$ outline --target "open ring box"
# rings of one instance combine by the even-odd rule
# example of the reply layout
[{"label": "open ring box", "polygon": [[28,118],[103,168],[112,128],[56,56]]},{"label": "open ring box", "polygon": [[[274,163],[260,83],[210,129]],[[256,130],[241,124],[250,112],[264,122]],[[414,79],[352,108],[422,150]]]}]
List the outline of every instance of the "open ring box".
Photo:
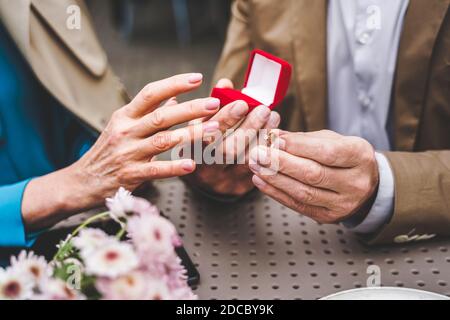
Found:
[{"label": "open ring box", "polygon": [[281,103],[287,92],[291,78],[292,68],[289,63],[281,59],[261,50],[254,50],[251,54],[244,87],[241,91],[227,88],[213,88],[211,96],[219,99],[222,107],[234,101],[241,100],[245,101],[249,106],[249,112],[258,106],[263,105],[267,106],[272,110]]}]

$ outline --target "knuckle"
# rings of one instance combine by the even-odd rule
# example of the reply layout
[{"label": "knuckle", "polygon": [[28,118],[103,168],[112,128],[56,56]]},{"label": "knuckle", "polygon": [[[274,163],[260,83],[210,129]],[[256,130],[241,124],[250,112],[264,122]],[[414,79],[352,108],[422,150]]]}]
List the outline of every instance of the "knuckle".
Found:
[{"label": "knuckle", "polygon": [[150,165],[146,173],[146,176],[151,177],[158,177],[161,172],[161,170],[158,166],[154,165]]},{"label": "knuckle", "polygon": [[152,112],[149,118],[149,126],[153,127],[158,128],[163,126],[165,121],[163,113],[160,109],[156,109],[156,110]]},{"label": "knuckle", "polygon": [[154,84],[152,83],[146,84],[142,91],[142,99],[147,102],[151,101],[155,95]]},{"label": "knuckle", "polygon": [[323,185],[326,181],[326,176],[324,168],[320,165],[310,165],[306,170],[305,174],[306,182],[312,185]]},{"label": "knuckle", "polygon": [[364,139],[357,137],[350,137],[349,140],[349,151],[353,156],[355,159],[359,159],[363,163],[367,162],[371,162],[371,160],[374,160],[374,150],[372,146],[369,142]]},{"label": "knuckle", "polygon": [[319,148],[319,152],[321,153],[323,157],[325,162],[330,165],[332,165],[336,163],[338,159],[337,158],[337,151],[336,153],[337,148],[335,145],[329,144],[321,144]]},{"label": "knuckle", "polygon": [[298,194],[300,195],[299,198],[305,203],[311,203],[316,199],[317,195],[316,193],[318,193],[312,188],[305,188],[301,190],[299,190]]},{"label": "knuckle", "polygon": [[117,182],[122,185],[127,185],[136,181],[137,179],[138,181],[139,174],[137,170],[129,167],[125,167],[121,169],[117,176]]},{"label": "knuckle", "polygon": [[168,149],[171,145],[171,134],[168,132],[162,132],[155,134],[151,139],[152,146],[156,149],[162,151]]},{"label": "knuckle", "polygon": [[291,199],[291,203],[290,207],[294,209],[296,211],[300,213],[304,213],[305,207],[304,203],[298,198],[289,198]]},{"label": "knuckle", "polygon": [[129,132],[126,128],[122,128],[117,125],[113,124],[107,131],[108,135],[107,141],[108,145],[112,146],[116,146],[120,144],[129,133]]},{"label": "knuckle", "polygon": [[188,115],[193,116],[195,116],[198,112],[197,113],[198,107],[198,106],[204,103],[201,99],[197,99],[192,101],[187,102],[186,110]]}]

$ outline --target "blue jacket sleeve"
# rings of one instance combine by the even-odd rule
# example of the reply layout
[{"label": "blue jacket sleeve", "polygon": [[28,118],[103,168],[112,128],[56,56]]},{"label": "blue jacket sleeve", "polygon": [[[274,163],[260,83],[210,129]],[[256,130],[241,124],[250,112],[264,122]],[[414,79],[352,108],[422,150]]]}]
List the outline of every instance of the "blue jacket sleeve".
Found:
[{"label": "blue jacket sleeve", "polygon": [[36,235],[27,235],[22,217],[22,212],[21,207],[23,194],[26,187],[30,180],[25,180],[15,184],[0,186],[0,247],[28,247],[32,246],[36,239]]}]

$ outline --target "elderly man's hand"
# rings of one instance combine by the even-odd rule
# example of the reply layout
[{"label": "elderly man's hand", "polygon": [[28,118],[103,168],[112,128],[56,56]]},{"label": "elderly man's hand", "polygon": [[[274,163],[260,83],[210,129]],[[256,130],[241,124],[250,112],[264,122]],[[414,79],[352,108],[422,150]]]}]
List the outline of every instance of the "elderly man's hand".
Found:
[{"label": "elderly man's hand", "polygon": [[374,150],[368,142],[360,138],[342,136],[332,131],[324,131],[305,133],[294,133],[282,131],[274,132],[276,148],[258,146],[251,151],[251,159],[253,163],[249,166],[254,173],[253,182],[261,191],[294,210],[311,218],[320,223],[338,223],[361,211],[367,212],[375,197],[379,179]]},{"label": "elderly man's hand", "polygon": [[[217,150],[221,150],[224,157],[236,160],[236,163],[228,165],[224,164],[205,164],[197,165],[197,170],[187,177],[190,183],[197,185],[204,190],[220,196],[229,196],[236,197],[244,195],[255,188],[252,182],[252,173],[248,167],[248,150],[251,140],[256,139],[260,129],[270,130],[278,127],[280,120],[279,114],[262,105],[248,113],[249,109],[248,105],[243,101],[237,101],[224,107],[212,117],[206,118],[203,120],[218,121],[220,130],[224,133],[229,129],[235,128],[233,133],[225,137]],[[217,87],[224,88],[233,88],[232,82],[227,79],[223,79],[218,82]],[[238,158],[246,161],[237,162]]]}]

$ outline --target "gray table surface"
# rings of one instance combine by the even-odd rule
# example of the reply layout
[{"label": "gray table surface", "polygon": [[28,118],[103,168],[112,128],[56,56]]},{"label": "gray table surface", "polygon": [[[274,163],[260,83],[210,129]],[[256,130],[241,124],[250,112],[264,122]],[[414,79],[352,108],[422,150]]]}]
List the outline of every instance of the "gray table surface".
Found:
[{"label": "gray table surface", "polygon": [[[201,275],[200,284],[194,289],[200,299],[315,299],[347,289],[365,287],[369,276],[367,266],[374,265],[379,267],[382,285],[421,289],[450,296],[450,241],[445,239],[412,244],[377,247],[364,246],[357,237],[340,226],[320,225],[309,219],[301,216],[269,198],[258,193],[253,194],[239,202],[230,204],[218,203],[198,195],[177,178],[155,182],[155,189],[149,197],[177,227],[185,246]],[[79,216],[66,223],[78,223],[84,216]]]}]

